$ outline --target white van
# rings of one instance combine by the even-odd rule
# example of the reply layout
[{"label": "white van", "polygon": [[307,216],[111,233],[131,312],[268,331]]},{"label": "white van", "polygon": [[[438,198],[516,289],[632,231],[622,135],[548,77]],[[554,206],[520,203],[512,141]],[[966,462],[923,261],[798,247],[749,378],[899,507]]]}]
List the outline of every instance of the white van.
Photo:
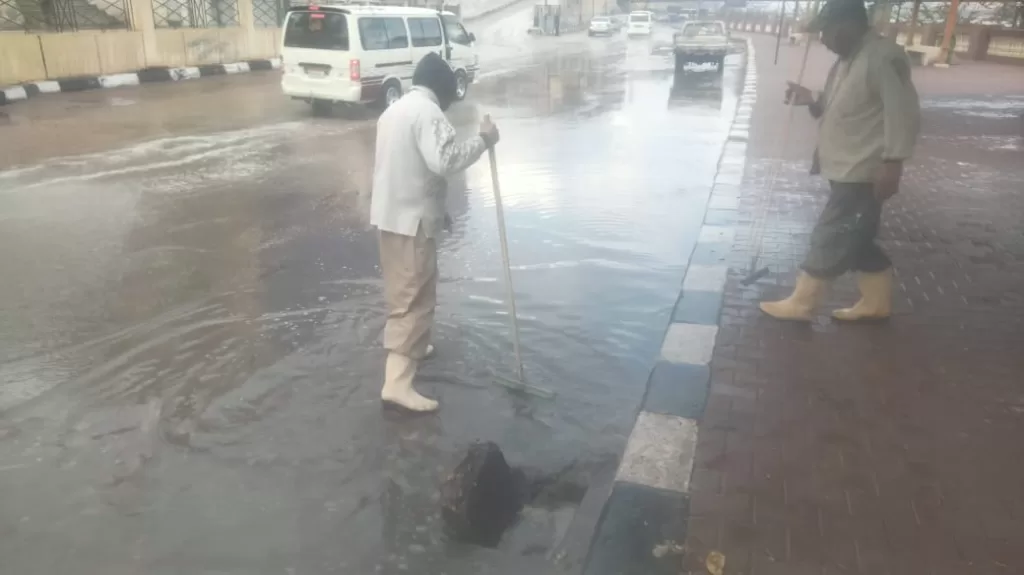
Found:
[{"label": "white van", "polygon": [[282,46],[282,89],[285,95],[311,102],[316,113],[327,112],[333,102],[391,104],[410,88],[415,67],[427,52],[436,52],[448,61],[456,73],[458,82],[457,97],[463,99],[478,70],[478,58],[474,47],[475,37],[466,31],[456,15],[424,8],[350,5],[311,5],[291,9],[285,18]]},{"label": "white van", "polygon": [[634,11],[629,13],[627,31],[628,36],[650,36],[652,33],[653,17],[653,13],[649,11]]}]

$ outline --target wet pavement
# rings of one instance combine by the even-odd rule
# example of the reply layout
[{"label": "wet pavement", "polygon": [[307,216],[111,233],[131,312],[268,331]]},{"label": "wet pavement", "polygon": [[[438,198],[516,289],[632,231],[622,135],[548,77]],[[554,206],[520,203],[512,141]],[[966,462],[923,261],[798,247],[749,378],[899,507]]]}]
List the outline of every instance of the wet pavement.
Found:
[{"label": "wet pavement", "polygon": [[[712,548],[727,557],[728,573],[956,575],[1024,574],[1024,469],[1019,456],[1024,424],[1024,396],[1021,392],[1024,304],[1024,245],[1019,215],[1024,209],[1024,168],[1015,119],[1024,103],[1024,75],[1011,66],[963,64],[948,69],[914,68],[914,80],[922,98],[922,133],[897,195],[885,203],[879,240],[894,262],[893,316],[885,323],[854,325],[828,321],[829,311],[855,302],[859,296],[852,273],[834,283],[812,324],[781,323],[760,313],[756,303],[789,295],[814,225],[828,197],[827,183],[807,174],[815,144],[816,122],[801,113],[793,124],[789,149],[777,149],[787,119],[781,95],[805,61],[809,87],[821,86],[835,57],[817,45],[806,60],[803,47],[782,46],[778,66],[772,64],[775,37],[753,34],[758,76],[745,169],[734,219],[750,221],[759,216],[766,222],[758,261],[772,272],[751,286],[741,285],[756,244],[748,226],[737,226],[736,240],[725,261],[732,268],[725,286],[690,489],[686,550],[702,560]],[[991,71],[985,82],[979,69]]]},{"label": "wet pavement", "polygon": [[645,42],[577,37],[529,39],[527,12],[513,10],[480,23],[484,77],[449,115],[466,136],[488,112],[503,130],[498,152],[528,380],[558,393],[554,400],[520,397],[493,383],[492,375],[513,369],[487,160],[452,181],[449,199],[455,227],[440,245],[440,301],[434,338],[439,353],[421,369],[420,388],[443,403],[439,416],[409,420],[381,414],[378,396],[384,361],[380,341],[384,315],[374,233],[367,224],[374,139],[373,115],[356,110],[314,119],[305,104],[283,99],[273,73],[41,98],[10,109],[0,134],[0,302],[0,556],[11,573],[505,573],[554,562],[569,570],[583,558],[560,552],[582,494],[578,488],[525,512],[523,525],[492,551],[447,542],[439,526],[435,489],[466,444],[477,438],[499,442],[513,463],[572,478],[578,487],[613,472],[634,418],[704,212],[707,193],[736,103],[742,57],[730,57],[724,76],[695,70],[675,80],[669,58],[651,55]]}]

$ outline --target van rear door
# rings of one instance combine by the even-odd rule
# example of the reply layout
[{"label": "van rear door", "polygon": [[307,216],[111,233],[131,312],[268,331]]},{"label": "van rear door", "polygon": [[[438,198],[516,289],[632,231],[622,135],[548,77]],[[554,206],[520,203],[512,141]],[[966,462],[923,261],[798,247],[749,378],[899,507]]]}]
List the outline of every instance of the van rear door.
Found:
[{"label": "van rear door", "polygon": [[285,25],[282,55],[282,62],[286,73],[304,76],[312,80],[339,78],[349,79],[350,38],[349,33],[348,16],[344,13],[312,7],[311,9],[294,10],[289,13]]}]

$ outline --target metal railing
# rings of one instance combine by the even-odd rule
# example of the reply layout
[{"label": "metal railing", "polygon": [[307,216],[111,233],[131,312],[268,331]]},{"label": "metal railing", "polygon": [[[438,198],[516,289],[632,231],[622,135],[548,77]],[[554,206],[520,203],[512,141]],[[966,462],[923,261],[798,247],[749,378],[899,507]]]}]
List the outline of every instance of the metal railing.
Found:
[{"label": "metal railing", "polygon": [[235,0],[153,0],[153,7],[154,24],[156,28],[205,28],[230,27],[239,25],[237,4]]},{"label": "metal railing", "polygon": [[283,19],[288,7],[287,3],[280,0],[252,0],[254,25],[257,27],[272,28],[279,27],[283,24]]},{"label": "metal railing", "polygon": [[81,30],[96,30],[131,29],[131,9],[129,0],[0,0],[0,31],[8,31],[73,32]]}]

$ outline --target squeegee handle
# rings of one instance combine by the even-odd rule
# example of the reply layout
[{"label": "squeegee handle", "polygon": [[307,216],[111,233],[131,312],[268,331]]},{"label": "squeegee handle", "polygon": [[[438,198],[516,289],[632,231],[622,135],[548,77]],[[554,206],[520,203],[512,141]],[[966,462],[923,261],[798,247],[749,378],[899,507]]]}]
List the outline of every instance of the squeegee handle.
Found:
[{"label": "squeegee handle", "polygon": [[507,296],[511,329],[513,334],[513,343],[517,373],[520,381],[524,381],[523,364],[521,356],[519,331],[514,291],[512,280],[505,221],[499,181],[495,148],[491,146],[488,150],[492,183],[496,209],[502,260]]}]

